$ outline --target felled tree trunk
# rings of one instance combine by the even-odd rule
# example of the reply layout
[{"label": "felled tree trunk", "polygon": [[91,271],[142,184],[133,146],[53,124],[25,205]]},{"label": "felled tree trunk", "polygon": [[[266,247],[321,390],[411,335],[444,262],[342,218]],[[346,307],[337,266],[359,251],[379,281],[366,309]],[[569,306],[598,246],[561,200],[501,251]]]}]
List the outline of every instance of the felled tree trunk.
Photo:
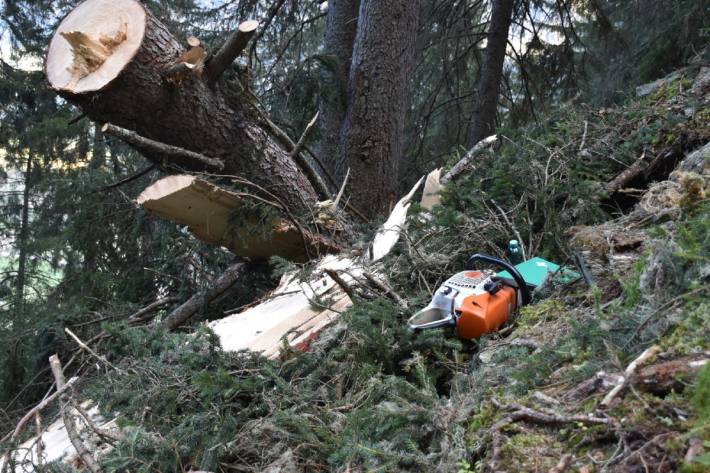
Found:
[{"label": "felled tree trunk", "polygon": [[61,23],[51,41],[46,62],[46,71],[50,85],[62,96],[79,107],[93,120],[130,130],[147,139],[198,153],[216,161],[198,160],[188,153],[175,153],[174,149],[143,145],[140,141],[130,143],[149,159],[167,170],[207,171],[244,177],[265,189],[298,213],[305,213],[318,200],[314,188],[283,146],[263,126],[264,121],[246,92],[228,89],[217,79],[239,53],[257,26],[256,22],[245,22],[214,56],[208,56],[194,39],[183,47],[163,25],[136,0],[87,0],[74,9]]},{"label": "felled tree trunk", "polygon": [[339,150],[351,170],[352,180],[348,188],[357,190],[352,197],[356,206],[372,217],[386,213],[394,204],[398,188],[399,162],[401,158],[407,95],[414,64],[414,49],[420,9],[420,0],[362,0],[358,20],[358,29],[355,41],[348,88],[348,108],[341,132]]}]

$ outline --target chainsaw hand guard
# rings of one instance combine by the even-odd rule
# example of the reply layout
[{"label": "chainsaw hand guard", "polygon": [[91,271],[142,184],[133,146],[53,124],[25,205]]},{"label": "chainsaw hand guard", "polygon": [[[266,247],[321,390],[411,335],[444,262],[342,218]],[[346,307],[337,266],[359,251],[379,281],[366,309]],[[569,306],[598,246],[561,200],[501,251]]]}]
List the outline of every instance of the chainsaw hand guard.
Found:
[{"label": "chainsaw hand guard", "polygon": [[505,261],[483,254],[475,254],[471,256],[466,264],[465,269],[468,270],[474,269],[473,263],[477,261],[481,261],[495,265],[503,268],[511,274],[517,285],[521,293],[521,306],[529,304],[532,300],[532,296],[528,287],[522,276],[515,267]]}]

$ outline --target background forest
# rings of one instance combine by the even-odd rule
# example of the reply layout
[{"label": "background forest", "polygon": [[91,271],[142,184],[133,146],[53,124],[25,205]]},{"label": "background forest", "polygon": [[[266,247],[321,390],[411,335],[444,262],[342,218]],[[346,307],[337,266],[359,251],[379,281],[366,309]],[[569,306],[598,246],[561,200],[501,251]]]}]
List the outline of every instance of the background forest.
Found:
[{"label": "background forest", "polygon": [[[397,311],[386,301],[369,301],[348,312],[347,323],[366,334],[319,358],[308,354],[296,364],[274,365],[248,356],[236,360],[220,352],[209,332],[199,331],[189,350],[177,350],[184,339],[162,330],[132,330],[124,319],[155,300],[183,301],[211,284],[235,258],[229,251],[202,243],[179,225],[150,215],[132,200],[149,184],[165,174],[160,168],[124,143],[105,134],[77,108],[48,88],[42,62],[57,24],[79,1],[0,0],[0,436],[12,430],[20,417],[43,397],[53,382],[46,359],[55,352],[68,361],[67,374],[82,372],[90,379],[103,376],[91,360],[73,356],[76,347],[63,331],[68,327],[86,341],[110,333],[100,351],[121,366],[121,374],[87,388],[93,397],[131,417],[149,402],[165,417],[148,420],[144,430],[136,429],[104,464],[105,471],[248,471],[246,464],[266,467],[287,445],[301,471],[435,471],[484,471],[475,461],[485,456],[471,436],[494,417],[492,408],[481,409],[457,435],[468,438],[468,454],[453,449],[433,460],[433,445],[450,426],[414,429],[430,422],[435,403],[463,387],[457,373],[469,372],[469,348],[440,334],[412,341],[404,335],[404,317],[388,322],[384,314]],[[638,196],[589,197],[648,149],[673,149],[679,158],[709,141],[707,102],[702,94],[682,106],[695,107],[692,118],[672,108],[693,83],[682,73],[641,101],[635,87],[676,72],[709,65],[710,7],[704,0],[423,0],[414,3],[418,20],[411,49],[411,74],[395,78],[403,98],[404,121],[395,133],[397,198],[433,168],[452,165],[491,130],[476,132],[476,115],[491,99],[482,82],[493,9],[509,7],[511,12],[499,93],[493,94],[494,126],[502,139],[496,155],[483,162],[485,171],[450,188],[436,216],[438,224],[453,231],[427,240],[431,258],[398,257],[389,276],[398,291],[422,305],[440,278],[477,249],[493,251],[511,237],[507,230],[475,221],[483,211],[481,195],[493,196],[505,211],[518,211],[524,240],[535,253],[560,260],[567,257],[566,231],[574,225],[593,225],[622,216],[638,202]],[[255,39],[230,70],[247,83],[275,124],[295,140],[318,110],[322,112],[308,144],[316,156],[339,156],[337,135],[350,92],[346,70],[351,54],[338,46],[348,32],[329,11],[350,8],[352,23],[373,2],[285,0],[173,1],[145,0],[146,7],[178,37],[197,36],[209,49],[217,49],[241,21],[254,18],[261,23]],[[384,400],[389,392],[407,399],[407,414],[392,404],[378,432],[378,410],[342,421],[339,441],[325,425],[287,417],[310,396],[318,398],[327,366],[350,370],[353,386],[379,373],[384,378],[367,396]],[[287,262],[276,259],[249,262],[249,277],[218,303],[203,307],[195,322],[214,319],[253,300],[275,285]],[[680,218],[688,283],[678,283],[676,295],[708,283],[694,264],[707,264],[707,200]],[[515,349],[501,362],[522,385],[539,386],[559,360],[561,350],[543,350],[535,366]],[[595,336],[605,325],[584,320],[569,325],[571,360],[587,362],[610,345]],[[624,288],[623,311],[632,311],[634,282],[628,279],[582,297],[588,309],[604,312]],[[170,399],[128,396],[157,372],[178,385]],[[244,424],[253,426],[255,439],[278,438],[271,451],[259,453],[241,437]],[[528,177],[552,162],[564,176],[548,184]],[[615,352],[622,361],[652,343],[641,334],[633,344]],[[357,235],[371,235],[383,212],[355,224]],[[362,326],[370,318],[392,329],[378,339]],[[381,436],[390,438],[369,454],[354,446]],[[372,362],[379,346],[391,347],[381,355],[392,360],[392,368]],[[339,184],[346,170],[334,159],[326,164]],[[269,389],[283,397],[283,406],[275,407],[261,397]],[[259,377],[232,379],[226,373],[265,369]],[[192,379],[200,395],[182,393],[184,379]],[[707,302],[699,300],[695,317],[707,320]],[[635,327],[612,333],[618,345]],[[425,235],[426,224],[411,223],[413,235]],[[211,442],[203,432],[214,423],[220,425]],[[527,315],[528,329],[542,314],[531,310]],[[544,471],[509,464],[504,471]],[[598,360],[583,368],[590,377],[602,362]],[[564,310],[554,300],[545,306],[553,314]],[[237,406],[214,413],[212,403]],[[424,388],[409,393],[407,381]],[[195,414],[188,423],[177,410]],[[305,447],[294,450],[294,437]]]}]

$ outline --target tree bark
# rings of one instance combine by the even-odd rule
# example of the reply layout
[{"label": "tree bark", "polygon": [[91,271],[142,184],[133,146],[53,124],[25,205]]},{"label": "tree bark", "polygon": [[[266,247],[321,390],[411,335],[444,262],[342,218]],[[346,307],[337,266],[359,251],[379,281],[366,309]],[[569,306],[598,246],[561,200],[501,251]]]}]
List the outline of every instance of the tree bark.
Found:
[{"label": "tree bark", "polygon": [[353,177],[351,182],[352,198],[356,206],[372,217],[385,213],[394,204],[398,185],[399,162],[401,158],[406,101],[414,62],[414,45],[419,20],[420,0],[362,0],[358,20],[358,27],[349,77],[348,96],[348,108],[340,137],[339,152],[345,157],[344,163],[351,168]]},{"label": "tree bark", "polygon": [[244,271],[244,263],[239,262],[228,267],[222,275],[220,275],[210,287],[204,291],[194,295],[170,313],[163,322],[163,326],[169,330],[175,330],[192,317],[192,316],[235,284]]},{"label": "tree bark", "polygon": [[338,153],[338,137],[346,114],[348,82],[354,42],[357,30],[360,0],[329,0],[324,39],[324,53],[320,58],[324,70],[323,84],[319,99],[320,125],[320,140],[316,149],[316,154],[323,162],[336,179],[342,180],[346,167],[343,155]]},{"label": "tree bark", "polygon": [[[316,192],[306,177],[289,156],[288,151],[266,130],[263,118],[247,90],[224,83],[210,83],[199,68],[185,77],[176,78],[169,74],[185,50],[164,25],[135,0],[88,0],[76,8],[60,25],[51,42],[47,60],[47,72],[50,84],[62,96],[79,107],[92,119],[100,123],[108,123],[133,131],[142,137],[197,153],[225,163],[221,174],[242,176],[267,189],[298,213],[305,214],[317,200]],[[112,41],[119,44],[108,50],[113,55],[97,66],[93,55],[89,70],[81,61],[81,49],[70,50],[64,38],[76,28],[91,31],[92,23],[107,24],[99,42]],[[161,152],[154,147],[144,147],[137,142],[131,144],[149,159],[167,170],[201,171],[210,168],[201,161],[178,155]],[[128,26],[118,33],[113,32],[110,21],[124,21]],[[132,56],[124,51],[133,47],[132,42],[138,44]],[[67,79],[66,69],[71,70],[72,77]]]},{"label": "tree bark", "polygon": [[496,114],[506,52],[509,28],[512,20],[514,0],[493,0],[492,5],[492,10],[484,62],[480,79],[475,107],[472,116],[468,139],[468,147],[471,148],[485,137],[495,134]]}]

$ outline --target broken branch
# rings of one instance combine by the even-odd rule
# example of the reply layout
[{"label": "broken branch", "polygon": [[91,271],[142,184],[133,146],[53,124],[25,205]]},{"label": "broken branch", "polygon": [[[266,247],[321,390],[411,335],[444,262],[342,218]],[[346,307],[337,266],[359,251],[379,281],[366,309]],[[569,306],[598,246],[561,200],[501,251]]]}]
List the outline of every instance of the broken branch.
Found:
[{"label": "broken branch", "polygon": [[319,116],[320,111],[317,111],[313,118],[309,121],[300,138],[291,151],[290,154],[291,157],[295,157],[301,150],[305,144],[306,141],[312,132],[315,124]]},{"label": "broken branch", "polygon": [[87,352],[95,358],[101,362],[107,365],[108,367],[118,371],[119,370],[104,357],[98,354],[74,334],[69,328],[65,328],[65,332],[78,344],[81,349]]},{"label": "broken branch", "polygon": [[141,136],[135,132],[106,122],[101,129],[102,132],[116,137],[140,150],[150,153],[158,153],[169,157],[187,159],[200,162],[212,168],[216,168],[220,170],[224,169],[224,164],[222,160],[207,157],[199,153],[175,146],[163,143]]},{"label": "broken branch", "polygon": [[[70,413],[69,404],[69,399],[65,392],[60,395],[61,407],[61,412],[65,428],[72,444],[85,465],[93,473],[102,473],[101,467],[83,442],[77,430]],[[58,391],[66,386],[65,379],[60,361],[56,353],[49,358],[51,370],[55,379]]]},{"label": "broken branch", "polygon": [[242,51],[246,46],[258,27],[259,23],[254,20],[248,20],[240,24],[237,29],[209,61],[206,71],[207,80],[210,82],[216,81],[226,69]]},{"label": "broken branch", "polygon": [[661,349],[657,346],[652,346],[644,351],[642,354],[629,364],[624,373],[620,378],[616,385],[604,398],[600,404],[605,407],[610,405],[613,400],[627,385],[631,377],[639,366],[649,359],[658,354]]},{"label": "broken branch", "polygon": [[324,269],[324,272],[336,282],[350,298],[354,303],[355,299],[355,295],[353,290],[340,276],[335,270],[329,269]]},{"label": "broken branch", "polygon": [[4,443],[7,441],[12,441],[18,436],[22,429],[29,420],[44,409],[69,388],[78,381],[78,377],[73,377],[68,380],[64,386],[45,398],[33,408],[26,413],[20,420],[16,426],[15,430],[4,437],[0,439],[0,443]]},{"label": "broken branch", "polygon": [[133,314],[126,319],[129,324],[135,324],[147,321],[154,316],[148,317],[148,314],[152,314],[158,310],[161,307],[170,303],[177,302],[179,301],[179,298],[174,296],[170,296],[155,301],[143,308]]},{"label": "broken branch", "polygon": [[382,281],[370,273],[365,271],[362,274],[370,283],[390,296],[403,308],[408,308],[408,303],[398,294],[386,283]]},{"label": "broken branch", "polygon": [[174,330],[189,319],[201,308],[208,304],[231,287],[243,272],[244,264],[240,262],[232,265],[227,268],[223,274],[218,277],[212,286],[206,290],[194,295],[181,305],[171,312],[163,322],[163,326],[169,330]]},{"label": "broken branch", "polygon": [[498,139],[496,135],[492,135],[480,141],[464,155],[464,157],[455,164],[443,177],[440,182],[444,184],[455,179],[470,165],[471,161],[485,149],[494,144],[497,143]]}]

